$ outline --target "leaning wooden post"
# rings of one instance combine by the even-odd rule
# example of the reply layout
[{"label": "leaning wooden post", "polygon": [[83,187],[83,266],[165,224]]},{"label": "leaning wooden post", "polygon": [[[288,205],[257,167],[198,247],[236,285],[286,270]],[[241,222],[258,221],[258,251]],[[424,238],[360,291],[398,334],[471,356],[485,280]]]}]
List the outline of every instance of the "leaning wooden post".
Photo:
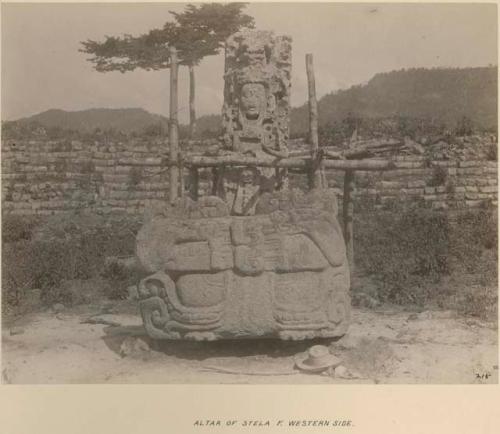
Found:
[{"label": "leaning wooden post", "polygon": [[343,211],[344,235],[347,256],[350,267],[351,275],[354,271],[354,257],[353,234],[353,224],[354,206],[353,199],[355,184],[355,170],[346,170],[344,177]]},{"label": "leaning wooden post", "polygon": [[177,51],[175,47],[170,47],[170,111],[169,134],[170,159],[171,163],[170,170],[170,203],[174,203],[178,197],[179,191],[179,178],[178,153],[179,149],[178,136],[178,68]]},{"label": "leaning wooden post", "polygon": [[311,172],[309,175],[309,188],[322,187],[321,167],[318,172],[318,153],[319,149],[318,130],[318,112],[315,85],[315,81],[313,63],[313,58],[312,54],[306,54],[306,67],[308,83],[309,109],[309,138],[311,146],[312,166]]}]

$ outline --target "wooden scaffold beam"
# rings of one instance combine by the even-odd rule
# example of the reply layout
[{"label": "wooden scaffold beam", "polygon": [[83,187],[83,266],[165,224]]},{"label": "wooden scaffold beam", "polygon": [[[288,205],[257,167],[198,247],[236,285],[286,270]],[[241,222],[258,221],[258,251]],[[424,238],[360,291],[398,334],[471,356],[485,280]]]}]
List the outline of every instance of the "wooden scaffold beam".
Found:
[{"label": "wooden scaffold beam", "polygon": [[[185,156],[184,161],[184,166],[197,167],[245,166],[254,167],[270,167],[300,169],[307,170],[310,166],[310,159],[294,157],[271,160],[254,157],[250,157],[238,155],[206,156],[196,155]],[[387,160],[323,160],[324,169],[347,170],[376,171],[390,170],[395,168],[394,162]],[[171,162],[170,165],[177,165],[177,162]]]}]

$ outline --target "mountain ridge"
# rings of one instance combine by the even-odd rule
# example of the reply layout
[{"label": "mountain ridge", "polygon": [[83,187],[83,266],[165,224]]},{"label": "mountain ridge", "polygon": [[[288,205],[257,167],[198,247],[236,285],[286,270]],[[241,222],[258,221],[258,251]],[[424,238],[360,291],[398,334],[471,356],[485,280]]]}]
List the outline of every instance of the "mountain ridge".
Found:
[{"label": "mountain ridge", "polygon": [[[413,68],[376,74],[366,83],[326,94],[318,100],[319,125],[321,129],[352,116],[371,119],[393,117],[424,118],[453,127],[464,117],[469,118],[478,129],[496,129],[497,119],[497,66],[466,68]],[[46,128],[52,127],[79,131],[85,133],[91,132],[98,128],[102,130],[114,129],[126,133],[150,131],[161,131],[164,135],[168,129],[168,119],[162,115],[151,113],[141,108],[92,108],[78,111],[67,111],[59,109],[51,109],[32,116],[12,121],[20,125],[35,122]],[[222,117],[218,114],[202,115],[197,121],[197,137],[215,137],[220,133]],[[291,137],[302,136],[308,132],[308,103],[291,109]],[[181,132],[186,127],[181,125]]]},{"label": "mountain ridge", "polygon": [[69,111],[60,109],[50,109],[31,116],[12,121],[20,124],[37,123],[46,128],[59,128],[78,131],[82,133],[88,133],[98,129],[105,130],[114,129],[125,133],[129,133],[142,130],[156,124],[165,127],[168,125],[168,119],[162,115],[151,113],[141,108],[133,107],[129,108],[93,108],[82,110]]}]

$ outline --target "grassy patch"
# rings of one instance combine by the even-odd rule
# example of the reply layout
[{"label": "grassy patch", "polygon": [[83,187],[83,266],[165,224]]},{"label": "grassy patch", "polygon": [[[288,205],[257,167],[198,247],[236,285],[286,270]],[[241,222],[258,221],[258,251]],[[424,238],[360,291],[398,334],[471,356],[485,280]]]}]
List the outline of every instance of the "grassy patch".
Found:
[{"label": "grassy patch", "polygon": [[[425,306],[431,304],[448,307],[452,299],[456,309],[465,313],[480,316],[489,316],[490,305],[496,308],[497,264],[497,224],[496,209],[483,209],[463,214],[452,221],[446,213],[438,213],[416,206],[412,208],[403,207],[398,211],[393,208],[390,212],[378,211],[374,213],[357,213],[355,224],[355,250],[357,270],[368,275],[374,280],[376,289],[369,295],[380,301],[406,305]],[[491,294],[484,298],[485,291]]]},{"label": "grassy patch", "polygon": [[48,305],[58,302],[72,305],[80,299],[68,282],[87,281],[91,279],[102,278],[104,282],[104,295],[110,298],[118,298],[127,285],[139,278],[136,270],[119,274],[109,272],[107,258],[133,256],[135,252],[135,237],[141,223],[132,217],[109,217],[105,218],[100,216],[71,214],[51,217],[42,221],[17,218],[17,223],[4,219],[3,223],[2,286],[3,304],[9,306],[19,305],[24,297],[34,288],[39,290],[42,304]]}]

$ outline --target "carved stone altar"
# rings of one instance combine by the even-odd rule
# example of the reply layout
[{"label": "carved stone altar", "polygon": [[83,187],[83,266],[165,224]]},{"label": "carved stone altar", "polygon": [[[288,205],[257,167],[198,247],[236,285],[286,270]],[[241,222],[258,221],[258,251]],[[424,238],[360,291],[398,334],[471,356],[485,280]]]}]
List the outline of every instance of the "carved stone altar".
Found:
[{"label": "carved stone altar", "polygon": [[230,216],[225,201],[216,197],[205,197],[196,202],[186,198],[174,208],[165,210],[168,216],[158,215],[143,227],[137,236],[137,254],[144,267],[152,274],[139,284],[140,308],[147,332],[152,338],[208,340],[225,338],[262,337],[278,337],[282,339],[306,339],[316,337],[333,337],[345,334],[349,321],[350,304],[349,291],[349,272],[342,233],[336,219],[337,207],[336,198],[331,190],[315,191],[305,194],[297,190],[287,190],[263,196],[256,209],[256,215],[247,217]]},{"label": "carved stone altar", "polygon": [[[332,190],[313,190],[308,193],[287,189],[285,168],[233,167],[217,168],[222,183],[217,196],[201,197],[197,202],[185,197],[144,224],[137,237],[137,256],[150,275],[139,283],[140,308],[146,330],[152,338],[205,340],[252,337],[277,337],[283,339],[303,339],[340,336],[346,332],[350,315],[349,272],[344,241],[337,219],[337,200]],[[287,37],[276,37],[270,32],[247,31],[233,35],[227,42],[223,118],[225,152],[273,160],[287,155],[290,104],[291,40]]]}]

